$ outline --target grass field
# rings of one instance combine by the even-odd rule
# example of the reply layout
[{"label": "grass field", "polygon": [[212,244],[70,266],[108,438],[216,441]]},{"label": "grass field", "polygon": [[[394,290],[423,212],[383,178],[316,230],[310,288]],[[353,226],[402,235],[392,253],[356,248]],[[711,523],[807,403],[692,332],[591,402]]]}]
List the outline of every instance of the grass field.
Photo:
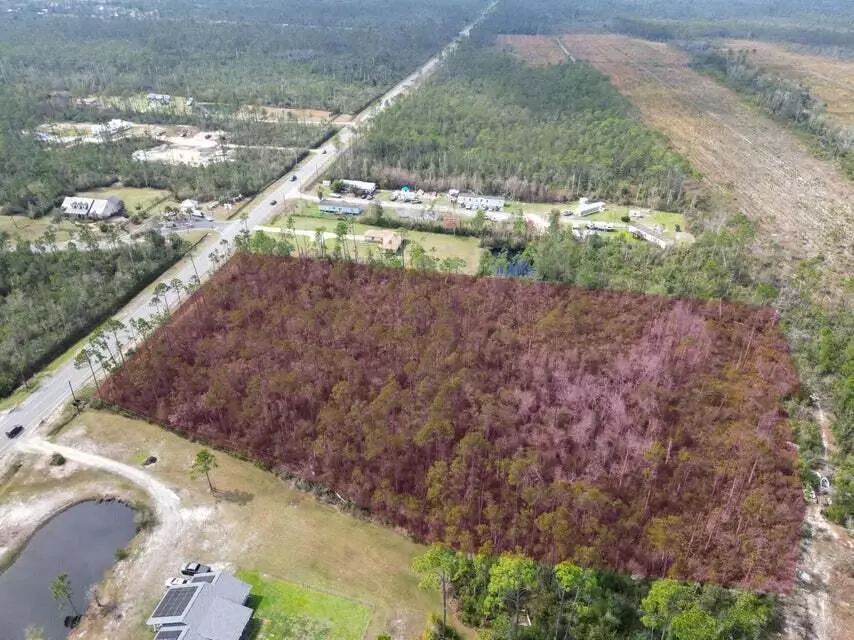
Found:
[{"label": "grass field", "polygon": [[366,606],[355,601],[305,588],[299,585],[269,577],[258,573],[245,571],[237,575],[252,587],[252,597],[258,604],[255,609],[256,631],[252,640],[362,640],[371,617],[371,610]]},{"label": "grass field", "polygon": [[[407,230],[400,229],[408,241],[405,257],[408,258],[413,243],[419,244],[430,254],[439,260],[447,258],[460,258],[466,262],[466,266],[461,272],[472,274],[476,272],[479,264],[480,258],[484,250],[478,246],[478,238]],[[300,206],[293,214],[295,229],[312,230],[324,228],[326,232],[333,233],[339,219],[334,216],[321,214],[314,203],[307,203]],[[354,222],[351,218],[343,218],[348,224],[349,232],[361,235],[368,230],[381,228]],[[277,214],[269,224],[273,226],[283,227],[287,224],[288,212]],[[360,243],[358,249],[361,255],[367,255],[362,252],[371,249],[376,250],[376,245],[364,244]],[[297,239],[306,247],[311,246],[313,239],[306,237]],[[327,241],[327,248],[331,250],[334,246],[334,241]]]},{"label": "grass field", "polygon": [[749,106],[730,90],[689,68],[686,55],[666,45],[623,36],[574,34],[562,39],[573,55],[588,60],[609,76],[618,89],[632,100],[646,121],[668,136],[678,151],[688,158],[721,200],[744,212],[756,226],[758,255],[772,268],[786,271],[799,260],[825,256],[825,293],[838,296],[854,267],[854,254],[850,240],[854,231],[854,186],[831,161],[819,160],[799,137]]},{"label": "grass field", "polygon": [[97,198],[107,198],[113,196],[118,198],[124,201],[126,210],[130,216],[138,211],[148,209],[165,199],[169,199],[169,191],[146,188],[116,187],[107,187],[99,189],[80,193],[79,195]]},{"label": "grass field", "polygon": [[54,223],[49,215],[34,219],[21,215],[0,215],[0,232],[6,232],[13,238],[18,237],[23,240],[32,241],[42,236],[49,226],[53,226],[56,232],[58,242],[66,241],[70,239],[75,227],[73,223],[67,220]]},{"label": "grass field", "polygon": [[746,52],[748,62],[787,79],[800,81],[810,89],[814,96],[825,103],[831,119],[842,125],[854,125],[854,61],[838,59],[797,51],[776,43],[748,40],[726,40],[722,44],[733,51]]},{"label": "grass field", "polygon": [[[398,629],[402,638],[418,638],[431,612],[440,609],[438,595],[420,590],[410,568],[412,559],[422,548],[392,529],[350,515],[335,506],[319,502],[310,494],[296,489],[253,464],[216,451],[218,467],[210,476],[219,493],[211,495],[204,480],[190,478],[189,467],[199,446],[151,424],[103,412],[87,411],[65,428],[59,437],[61,443],[83,447],[129,464],[138,464],[141,452],[159,457],[149,471],[176,491],[188,521],[179,538],[145,562],[152,563],[148,581],[118,581],[115,588],[129,591],[128,597],[138,604],[117,633],[110,633],[112,640],[133,640],[147,636],[144,621],[162,593],[163,580],[174,573],[176,566],[190,557],[267,574],[308,589],[342,597],[347,604],[357,600],[372,611],[366,637],[372,639],[385,630]],[[352,609],[342,620],[361,620]],[[189,524],[203,517],[205,526]],[[90,637],[107,637],[94,631]]]},{"label": "grass field", "polygon": [[147,94],[137,94],[130,96],[97,96],[98,102],[102,107],[133,111],[140,113],[151,113],[155,112],[164,113],[171,113],[183,115],[191,112],[191,108],[188,107],[186,98],[181,96],[173,96],[173,102],[168,105],[163,105],[151,102],[147,98]]}]

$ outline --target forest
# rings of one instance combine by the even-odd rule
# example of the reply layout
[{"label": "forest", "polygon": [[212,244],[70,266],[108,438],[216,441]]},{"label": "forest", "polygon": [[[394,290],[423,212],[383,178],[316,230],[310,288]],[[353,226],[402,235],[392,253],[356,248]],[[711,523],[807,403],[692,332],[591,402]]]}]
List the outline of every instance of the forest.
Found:
[{"label": "forest", "polygon": [[79,97],[102,93],[120,95],[149,91],[192,96],[197,100],[235,105],[252,103],[279,106],[315,107],[343,113],[357,111],[441,48],[482,8],[482,2],[439,0],[426,6],[413,0],[392,3],[328,1],[321,4],[254,2],[251,9],[241,2],[171,4],[145,0],[136,4],[136,9],[154,11],[149,16],[97,19],[93,29],[90,4],[84,4],[58,16],[55,7],[46,15],[25,12],[0,16],[0,83],[26,85],[32,92],[66,90]]},{"label": "forest", "polygon": [[641,204],[664,209],[677,209],[684,204],[684,179],[690,175],[689,165],[670,148],[666,140],[643,125],[628,101],[609,83],[608,79],[586,63],[533,68],[493,47],[477,43],[461,47],[447,62],[439,78],[382,113],[372,123],[369,132],[340,159],[335,171],[341,175],[358,175],[391,188],[410,183],[428,190],[467,189],[478,192],[503,194],[522,200],[561,202],[584,195]]},{"label": "forest", "polygon": [[796,374],[771,309],[599,291],[498,278],[480,279],[331,262],[240,253],[227,264],[102,387],[102,397],[178,431],[335,490],[358,505],[424,539],[444,541],[462,550],[494,553],[518,549],[549,563],[570,559],[613,570],[778,590],[790,588],[804,506],[795,454],[784,445],[790,434],[781,399],[797,390]]},{"label": "forest", "polygon": [[560,0],[508,0],[501,3],[483,25],[485,33],[558,34],[571,31],[610,31],[652,40],[689,40],[714,37],[767,39],[830,47],[854,47],[854,5],[847,0],[817,0],[810,2],[799,0],[748,0],[741,2],[726,0],[677,0],[604,0],[594,3],[567,3]]},{"label": "forest", "polygon": [[854,178],[854,142],[850,134],[828,120],[825,106],[811,94],[810,89],[799,83],[772,75],[749,63],[745,53],[703,47],[695,51],[692,67],[709,74],[736,91],[753,99],[773,116],[810,134],[820,148],[838,161],[847,175]]},{"label": "forest", "polygon": [[[183,242],[175,235],[170,241],[155,233],[150,233],[141,242],[123,245],[116,243],[111,247],[100,246],[92,234],[85,234],[78,247],[61,251],[35,252],[29,243],[18,241],[14,244],[7,234],[0,232],[0,397],[7,395],[36,371],[83,337],[174,262],[184,251]],[[54,241],[49,233],[42,240],[48,249]]]}]

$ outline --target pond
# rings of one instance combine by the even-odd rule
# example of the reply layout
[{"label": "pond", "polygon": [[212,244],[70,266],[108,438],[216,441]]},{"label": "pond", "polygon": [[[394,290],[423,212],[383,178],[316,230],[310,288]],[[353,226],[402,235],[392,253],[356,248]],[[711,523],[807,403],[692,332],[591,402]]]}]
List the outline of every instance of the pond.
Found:
[{"label": "pond", "polygon": [[100,581],[107,570],[115,561],[114,556],[116,550],[127,545],[136,533],[133,510],[120,503],[87,501],[74,506],[51,519],[34,535],[11,567],[0,575],[0,639],[5,640],[23,640],[26,628],[30,626],[42,627],[45,640],[60,640],[67,637],[68,631],[63,624],[66,616],[72,613],[68,605],[61,609],[51,594],[51,582],[58,574],[67,573],[72,587],[72,603],[81,612],[85,609],[88,588]]}]

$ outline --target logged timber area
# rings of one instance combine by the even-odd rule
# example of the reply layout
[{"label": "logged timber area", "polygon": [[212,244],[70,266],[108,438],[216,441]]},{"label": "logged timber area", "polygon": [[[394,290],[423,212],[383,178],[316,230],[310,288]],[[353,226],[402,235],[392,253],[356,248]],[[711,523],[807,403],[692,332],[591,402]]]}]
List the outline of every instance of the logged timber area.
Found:
[{"label": "logged timber area", "polygon": [[690,69],[688,56],[664,44],[616,35],[568,35],[561,39],[575,57],[588,61],[608,75],[621,92],[632,100],[647,122],[665,133],[679,151],[704,175],[708,182],[733,200],[758,227],[760,241],[768,262],[785,269],[787,262],[824,256],[829,286],[835,289],[854,271],[854,249],[851,242],[854,225],[854,185],[832,162],[818,159],[798,136],[746,104],[733,92],[709,78]]},{"label": "logged timber area", "polygon": [[102,387],[102,397],[186,435],[247,456],[275,470],[323,485],[421,539],[441,540],[467,551],[497,552],[519,549],[548,562],[571,558],[590,566],[785,591],[791,587],[804,508],[795,454],[785,443],[792,437],[780,401],[798,387],[795,373],[773,311],[718,301],[706,302],[591,290],[506,279],[479,279],[311,260],[239,254],[223,268]]}]

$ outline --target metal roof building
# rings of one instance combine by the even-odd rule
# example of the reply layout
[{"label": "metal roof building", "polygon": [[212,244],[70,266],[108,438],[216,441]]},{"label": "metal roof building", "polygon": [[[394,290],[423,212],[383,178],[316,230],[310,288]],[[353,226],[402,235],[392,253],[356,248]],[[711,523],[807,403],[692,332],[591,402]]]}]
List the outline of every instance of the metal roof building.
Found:
[{"label": "metal roof building", "polygon": [[244,605],[250,591],[250,586],[224,571],[193,575],[189,583],[169,586],[146,624],[154,627],[157,632],[154,640],[240,640],[253,612]]},{"label": "metal roof building", "polygon": [[99,199],[84,197],[66,197],[63,201],[60,207],[64,214],[77,218],[104,219],[108,218],[113,215],[120,213],[124,205],[122,200],[116,197],[112,196],[106,199]]},{"label": "metal roof building", "polygon": [[457,201],[459,205],[465,208],[470,209],[492,211],[500,211],[505,205],[505,198],[498,196],[487,196],[468,193],[462,193],[457,196]]},{"label": "metal roof building", "polygon": [[319,210],[324,213],[352,215],[359,215],[363,213],[363,209],[359,205],[348,204],[341,202],[337,202],[326,200],[324,200],[319,203]]}]

